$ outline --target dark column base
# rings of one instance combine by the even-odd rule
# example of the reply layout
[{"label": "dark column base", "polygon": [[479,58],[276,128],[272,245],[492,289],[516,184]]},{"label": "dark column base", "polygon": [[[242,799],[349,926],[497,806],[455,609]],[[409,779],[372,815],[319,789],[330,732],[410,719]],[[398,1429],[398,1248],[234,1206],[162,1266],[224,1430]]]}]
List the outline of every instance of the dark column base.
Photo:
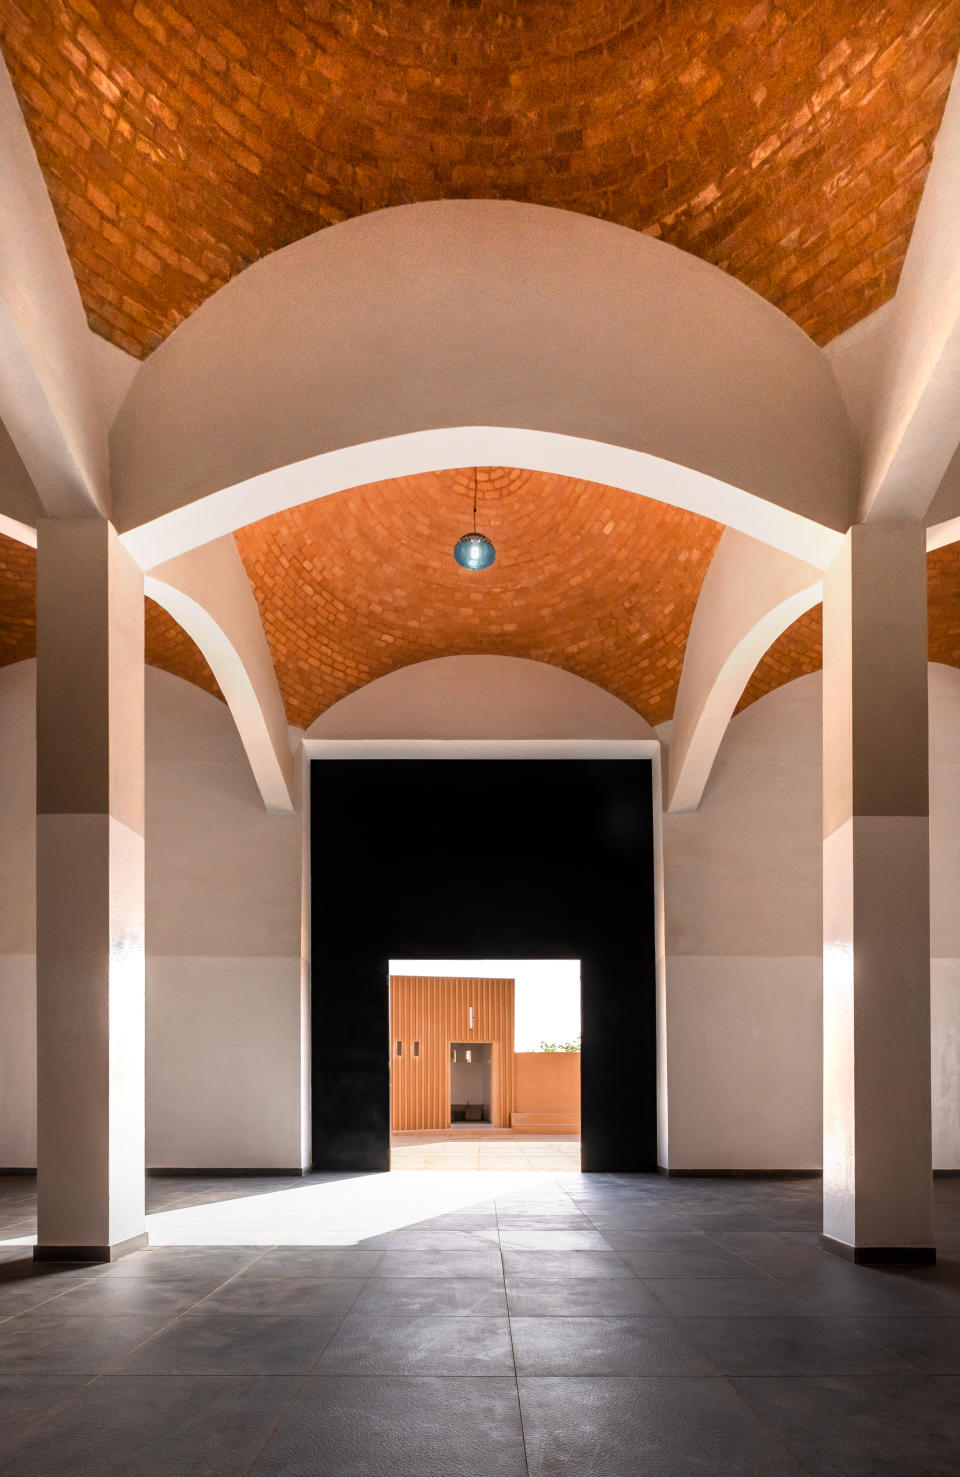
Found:
[{"label": "dark column base", "polygon": [[85,1245],[64,1246],[54,1245],[38,1245],[33,1248],[33,1260],[41,1262],[80,1262],[103,1263],[110,1262],[148,1246],[148,1234],[144,1232],[122,1242],[107,1246]]},{"label": "dark column base", "polygon": [[207,1168],[187,1167],[149,1167],[145,1172],[147,1177],[194,1177],[210,1179],[223,1178],[229,1179],[241,1177],[270,1178],[299,1178],[307,1176],[312,1172],[309,1168],[291,1167],[251,1167],[233,1168],[220,1166]]},{"label": "dark column base", "polygon": [[936,1249],[932,1247],[863,1247],[850,1245],[821,1233],[820,1242],[822,1249],[853,1263],[863,1265],[897,1265],[920,1266],[936,1264]]},{"label": "dark column base", "polygon": [[822,1171],[817,1169],[749,1169],[717,1168],[707,1169],[685,1168],[671,1168],[664,1166],[657,1166],[657,1173],[664,1177],[718,1178],[745,1179],[822,1179]]}]

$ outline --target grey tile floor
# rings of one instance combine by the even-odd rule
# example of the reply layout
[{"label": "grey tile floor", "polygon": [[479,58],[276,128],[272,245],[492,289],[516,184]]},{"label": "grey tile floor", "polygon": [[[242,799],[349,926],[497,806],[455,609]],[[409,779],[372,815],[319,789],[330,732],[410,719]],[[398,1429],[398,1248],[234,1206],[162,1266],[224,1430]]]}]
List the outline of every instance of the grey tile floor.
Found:
[{"label": "grey tile floor", "polygon": [[687,1180],[574,1174],[424,1174],[281,1180],[149,1180],[151,1248],[107,1267],[36,1267],[30,1259],[35,1186],[27,1177],[0,1178],[0,1477],[503,1477],[788,1477],[957,1477],[960,1472],[960,1178],[936,1181],[939,1266],[903,1272],[852,1267],[818,1250],[819,1184],[814,1181]]}]

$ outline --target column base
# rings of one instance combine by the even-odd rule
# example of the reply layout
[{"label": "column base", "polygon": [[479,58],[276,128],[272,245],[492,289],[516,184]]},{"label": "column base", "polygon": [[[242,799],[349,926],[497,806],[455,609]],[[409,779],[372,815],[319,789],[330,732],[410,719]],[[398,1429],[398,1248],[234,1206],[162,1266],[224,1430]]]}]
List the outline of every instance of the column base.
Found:
[{"label": "column base", "polygon": [[144,1232],[117,1243],[105,1246],[87,1245],[61,1246],[57,1245],[36,1245],[33,1249],[33,1260],[40,1262],[76,1262],[108,1263],[148,1246],[148,1234]]},{"label": "column base", "polygon": [[820,1244],[822,1249],[858,1265],[899,1265],[922,1266],[936,1264],[936,1249],[932,1247],[878,1247],[854,1246],[821,1233]]}]

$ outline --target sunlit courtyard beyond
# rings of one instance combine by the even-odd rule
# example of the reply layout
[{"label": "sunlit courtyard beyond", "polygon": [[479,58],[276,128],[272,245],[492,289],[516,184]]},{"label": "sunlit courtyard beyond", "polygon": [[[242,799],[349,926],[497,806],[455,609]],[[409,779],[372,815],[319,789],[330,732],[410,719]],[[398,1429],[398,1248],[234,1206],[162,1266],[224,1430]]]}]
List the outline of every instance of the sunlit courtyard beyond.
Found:
[{"label": "sunlit courtyard beyond", "polygon": [[459,1126],[445,1131],[394,1133],[391,1143],[391,1168],[395,1171],[437,1170],[442,1171],[580,1171],[580,1138],[574,1135],[533,1135],[482,1127],[472,1128]]}]

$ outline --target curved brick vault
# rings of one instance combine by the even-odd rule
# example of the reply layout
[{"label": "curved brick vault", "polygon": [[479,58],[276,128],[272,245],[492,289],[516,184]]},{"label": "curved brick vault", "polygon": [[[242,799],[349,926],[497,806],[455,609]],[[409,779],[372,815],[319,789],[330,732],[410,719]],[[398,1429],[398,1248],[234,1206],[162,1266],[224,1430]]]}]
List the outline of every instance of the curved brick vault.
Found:
[{"label": "curved brick vault", "polygon": [[[330,496],[251,525],[236,536],[263,618],[290,722],[305,727],[330,704],[373,679],[412,662],[453,654],[508,654],[546,661],[595,682],[633,706],[654,725],[672,716],[685,644],[700,587],[722,527],[680,510],[605,486],[492,467],[480,471],[479,523],[496,541],[499,557],[490,571],[474,574],[458,569],[451,556],[452,544],[472,518],[472,471],[463,470],[377,484]],[[35,551],[0,534],[0,667],[35,655]],[[822,666],[821,611],[819,605],[790,626],[761,659],[737,706],[737,713],[776,688]],[[928,556],[929,660],[960,667],[960,543]],[[146,661],[220,697],[219,687],[199,649],[161,606],[146,600]]]},{"label": "curved brick vault", "polygon": [[473,469],[422,475],[357,488],[275,515],[235,535],[258,600],[290,721],[305,727],[330,704],[371,680],[410,663],[445,655],[502,654],[549,662],[594,682],[627,702],[654,724],[672,713],[685,642],[702,581],[722,530],[721,525],[673,507],[597,484],[513,469],[480,468],[478,524],[495,542],[498,559],[488,571],[461,570],[451,555],[457,537],[472,526]]},{"label": "curved brick vault", "polygon": [[[36,552],[31,548],[0,534],[0,667],[34,657],[36,653]],[[190,637],[161,606],[148,598],[145,602],[146,663],[181,677],[219,697],[219,687],[204,657]]]},{"label": "curved brick vault", "polygon": [[647,231],[721,266],[781,307],[821,343],[887,300],[895,288],[960,41],[960,0],[873,0],[714,0],[678,5],[665,0],[360,0],[208,0],[0,0],[0,41],[19,94],[93,327],[133,354],[144,355],[210,294],[250,262],[324,226],[382,206],[447,197],[501,197],[574,209]]},{"label": "curved brick vault", "polygon": [[[737,707],[738,712],[760,697],[795,678],[819,670],[822,665],[822,607],[818,605],[791,625],[770,648],[756,668]],[[928,614],[928,656],[930,661],[960,667],[960,543],[933,551],[927,558]]]}]

